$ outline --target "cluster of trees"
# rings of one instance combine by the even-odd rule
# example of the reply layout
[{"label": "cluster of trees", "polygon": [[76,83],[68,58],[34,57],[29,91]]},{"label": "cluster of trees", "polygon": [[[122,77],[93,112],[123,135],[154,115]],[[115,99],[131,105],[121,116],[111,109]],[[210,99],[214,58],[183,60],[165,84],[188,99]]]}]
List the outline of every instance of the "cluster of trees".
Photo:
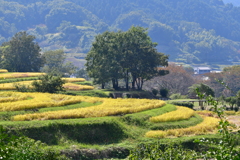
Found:
[{"label": "cluster of trees", "polygon": [[2,68],[6,69],[11,72],[37,72],[42,71],[47,73],[51,73],[53,75],[63,76],[64,72],[70,74],[74,73],[77,68],[71,63],[70,62],[66,63],[65,64],[66,55],[63,50],[45,51],[47,52],[42,53],[40,47],[37,42],[34,41],[35,37],[32,35],[27,34],[24,30],[23,32],[19,32],[14,35],[11,39],[10,41],[3,43],[0,47],[0,68]]},{"label": "cluster of trees", "polygon": [[20,30],[27,30],[27,32],[35,36],[41,47],[47,50],[53,50],[64,47],[72,52],[77,52],[86,53],[90,50],[92,41],[94,40],[95,35],[107,30],[115,31],[119,29],[125,31],[133,25],[136,25],[149,28],[149,35],[153,40],[159,44],[158,49],[169,55],[171,61],[179,61],[187,63],[220,62],[230,63],[231,60],[239,60],[239,56],[238,51],[240,46],[239,42],[240,34],[239,27],[240,29],[240,8],[229,4],[224,4],[223,1],[215,0],[184,0],[180,2],[176,0],[151,0],[147,2],[142,0],[134,0],[130,2],[125,0],[113,1],[109,0],[89,1],[83,0],[79,1],[75,0],[64,0],[60,1],[44,0],[25,1],[19,0],[0,0],[0,17],[0,43],[6,42],[13,34]]},{"label": "cluster of trees", "polygon": [[207,84],[212,88],[213,88],[215,92],[217,97],[223,95],[224,97],[235,96],[240,89],[240,65],[234,65],[236,66],[225,67],[221,73],[209,73],[205,75],[209,78],[205,83]]},{"label": "cluster of trees", "polygon": [[168,72],[170,73],[164,76],[157,76],[150,80],[145,83],[144,89],[149,90],[155,89],[159,90],[162,88],[166,89],[169,91],[169,95],[179,93],[182,95],[187,95],[188,93],[188,88],[196,82],[193,76],[192,77],[193,72],[189,71],[188,73],[184,67],[176,65],[177,64],[168,63],[170,64],[166,67],[161,69],[166,70],[170,71]]},{"label": "cluster of trees", "polygon": [[129,82],[134,90],[137,85],[137,89],[141,90],[143,85],[144,81],[150,79],[155,76],[160,75],[166,74],[164,70],[158,70],[158,66],[168,66],[168,56],[156,51],[156,43],[153,43],[147,33],[145,28],[132,26],[129,30],[125,32],[121,31],[115,32],[111,32],[107,31],[97,36],[95,42],[93,42],[92,47],[88,54],[86,58],[87,62],[86,65],[86,69],[90,77],[94,78],[94,83],[98,84],[102,84],[103,89],[106,82],[112,81],[113,88],[117,90],[119,87],[119,80],[124,78],[125,82],[126,89],[129,90]]},{"label": "cluster of trees", "polygon": [[8,70],[14,72],[38,72],[43,65],[44,64],[44,60],[41,55],[40,52],[41,50],[38,44],[32,41],[36,38],[35,37],[31,35],[29,35],[25,32],[19,32],[8,42],[3,43],[0,48],[0,67]]},{"label": "cluster of trees", "polygon": [[173,63],[169,63],[168,67],[163,68],[164,70],[168,70],[169,74],[162,76],[157,76],[150,80],[145,83],[144,89],[150,91],[154,89],[160,90],[162,88],[169,90],[169,95],[176,94],[187,95],[190,97],[195,97],[194,92],[195,88],[202,88],[208,92],[203,91],[208,95],[217,96],[215,97],[225,96],[223,97],[235,96],[240,89],[240,66],[238,65],[224,68],[221,73],[210,73],[204,74],[205,78],[201,77],[204,75],[193,76],[193,69],[190,67],[185,67],[177,65]]},{"label": "cluster of trees", "polygon": [[[24,31],[22,32],[18,32],[10,41],[3,43],[0,47],[0,68],[4,68],[11,72],[37,72],[42,71],[48,74],[39,78],[39,81],[34,81],[32,84],[34,88],[33,90],[37,92],[45,92],[54,93],[59,91],[63,91],[63,85],[65,82],[60,78],[66,73],[69,75],[74,73],[77,68],[71,63],[65,63],[66,56],[62,50],[49,51],[42,53],[38,43],[34,42],[35,36],[29,35]],[[16,85],[17,91],[31,91],[28,87],[24,85]]]}]

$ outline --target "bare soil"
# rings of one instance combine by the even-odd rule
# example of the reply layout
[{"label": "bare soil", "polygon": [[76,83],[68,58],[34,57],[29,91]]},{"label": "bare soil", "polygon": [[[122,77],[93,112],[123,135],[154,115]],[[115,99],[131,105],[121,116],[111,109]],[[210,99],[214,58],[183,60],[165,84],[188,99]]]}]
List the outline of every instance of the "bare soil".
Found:
[{"label": "bare soil", "polygon": [[233,123],[238,127],[240,127],[240,115],[233,115],[231,116],[227,116],[229,122]]}]

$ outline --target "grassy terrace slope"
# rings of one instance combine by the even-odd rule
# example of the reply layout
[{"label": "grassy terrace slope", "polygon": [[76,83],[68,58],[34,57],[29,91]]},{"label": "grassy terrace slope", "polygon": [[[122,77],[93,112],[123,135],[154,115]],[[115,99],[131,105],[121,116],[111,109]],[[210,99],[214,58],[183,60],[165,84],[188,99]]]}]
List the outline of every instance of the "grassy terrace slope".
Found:
[{"label": "grassy terrace slope", "polygon": [[[186,128],[200,124],[204,123],[203,118],[193,111],[192,111],[190,117],[188,112],[186,112],[187,116],[184,116],[185,111],[182,111],[182,116],[186,118],[179,118],[176,124],[176,115],[179,115],[178,110],[184,110],[188,111],[190,109],[183,107],[177,107],[159,100],[137,99],[115,99],[78,96],[60,95],[55,94],[39,93],[2,92],[0,96],[1,98],[0,108],[1,112],[0,124],[12,130],[17,130],[30,137],[44,142],[50,145],[63,145],[75,143],[108,144],[115,142],[123,141],[127,139],[137,139],[146,138],[144,134],[152,130],[167,130],[173,128]],[[207,134],[215,131],[216,128],[212,127],[212,129],[204,132],[196,130],[193,135],[203,134]],[[160,115],[165,119],[152,122],[152,117],[159,117]],[[7,103],[4,99],[9,99],[13,99]],[[189,134],[187,133],[183,133],[182,136]],[[213,123],[216,123],[215,117],[214,119]]]}]

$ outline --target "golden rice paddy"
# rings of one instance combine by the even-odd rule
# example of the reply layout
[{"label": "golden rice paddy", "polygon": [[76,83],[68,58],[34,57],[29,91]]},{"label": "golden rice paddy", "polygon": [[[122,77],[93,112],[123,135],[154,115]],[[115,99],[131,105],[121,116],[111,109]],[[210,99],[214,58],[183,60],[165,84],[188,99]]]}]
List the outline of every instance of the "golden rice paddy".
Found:
[{"label": "golden rice paddy", "polygon": [[199,135],[212,133],[216,133],[218,124],[219,124],[219,119],[212,117],[204,117],[204,121],[198,125],[187,128],[176,129],[172,129],[164,131],[160,130],[154,131],[150,131],[145,134],[146,137],[155,138],[159,138],[174,137],[178,137],[186,135]]},{"label": "golden rice paddy", "polygon": [[169,112],[162,115],[157,116],[153,117],[150,118],[150,121],[155,123],[162,122],[174,121],[185,120],[191,118],[193,115],[194,117],[195,112],[191,109],[186,107],[182,107],[178,106],[176,111]]},{"label": "golden rice paddy", "polygon": [[10,73],[4,73],[0,74],[0,78],[6,79],[17,78],[32,77],[36,77],[40,76],[45,75],[45,73],[35,72],[14,72]]},{"label": "golden rice paddy", "polygon": [[9,71],[5,69],[0,69],[0,73],[7,73]]},{"label": "golden rice paddy", "polygon": [[[0,90],[14,90],[16,89],[15,85],[19,84],[21,85],[25,85],[29,87],[29,88],[33,88],[32,87],[31,85],[33,81],[22,81],[20,82],[8,83],[4,83],[0,84]],[[93,90],[94,88],[94,87],[86,85],[83,85],[71,83],[66,83],[62,86],[67,90],[72,90],[76,91],[85,90]],[[66,78],[68,79],[64,79],[68,82],[80,82],[84,80],[79,78],[76,78],[76,81],[75,78]]]},{"label": "golden rice paddy", "polygon": [[[72,118],[81,118],[96,117],[100,117],[118,115],[133,113],[140,112],[146,110],[157,108],[164,106],[166,103],[163,101],[156,100],[140,99],[117,99],[101,98],[97,98],[78,96],[71,96],[67,99],[69,99],[68,103],[76,103],[77,101],[96,102],[102,102],[102,104],[95,106],[84,108],[75,109],[59,111],[51,111],[49,112],[30,114],[13,116],[13,120],[16,121],[39,120],[61,119]],[[46,103],[37,105],[38,103],[37,101],[33,103],[38,107],[45,107],[56,106],[60,104],[58,103],[53,103],[53,98],[48,99],[49,103]],[[26,108],[27,104],[28,103],[24,102],[22,104],[22,108]],[[52,97],[49,95],[45,96],[44,94],[44,96],[47,100],[47,97]],[[13,107],[9,107],[7,108],[3,108],[6,110],[10,108],[13,109]],[[63,102],[60,103],[63,105]]]}]

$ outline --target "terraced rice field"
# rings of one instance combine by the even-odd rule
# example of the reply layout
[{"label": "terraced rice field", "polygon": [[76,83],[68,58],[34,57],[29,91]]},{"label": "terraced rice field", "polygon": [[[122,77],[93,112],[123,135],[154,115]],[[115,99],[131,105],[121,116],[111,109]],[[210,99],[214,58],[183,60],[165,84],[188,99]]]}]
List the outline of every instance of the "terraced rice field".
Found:
[{"label": "terraced rice field", "polygon": [[[17,114],[11,117],[11,121],[28,121],[39,120],[70,119],[78,119],[94,117],[119,116],[119,115],[123,116],[129,114],[141,113],[142,112],[154,109],[160,109],[167,104],[166,102],[158,100],[140,99],[122,99],[100,98],[93,97],[75,96],[53,94],[43,93],[29,93],[7,92],[2,92],[0,96],[0,111],[4,112],[6,111],[11,112],[18,111],[22,111],[32,109],[51,108],[86,102],[94,104],[98,102],[102,104],[87,107],[83,108],[79,108],[59,110],[51,111],[40,112],[20,114],[20,115]],[[193,135],[214,133],[216,131],[217,125],[218,120],[213,117],[203,116],[204,121],[194,126],[183,128],[170,129],[165,131],[158,130],[150,131],[146,132],[146,137],[153,137],[157,138],[162,137],[170,137],[174,136],[176,137],[188,135]],[[171,123],[172,122],[184,120],[187,121],[198,113],[188,108],[182,107],[176,107],[177,110],[173,110],[169,112],[159,115],[154,115],[145,120],[155,125],[167,122]]]}]

